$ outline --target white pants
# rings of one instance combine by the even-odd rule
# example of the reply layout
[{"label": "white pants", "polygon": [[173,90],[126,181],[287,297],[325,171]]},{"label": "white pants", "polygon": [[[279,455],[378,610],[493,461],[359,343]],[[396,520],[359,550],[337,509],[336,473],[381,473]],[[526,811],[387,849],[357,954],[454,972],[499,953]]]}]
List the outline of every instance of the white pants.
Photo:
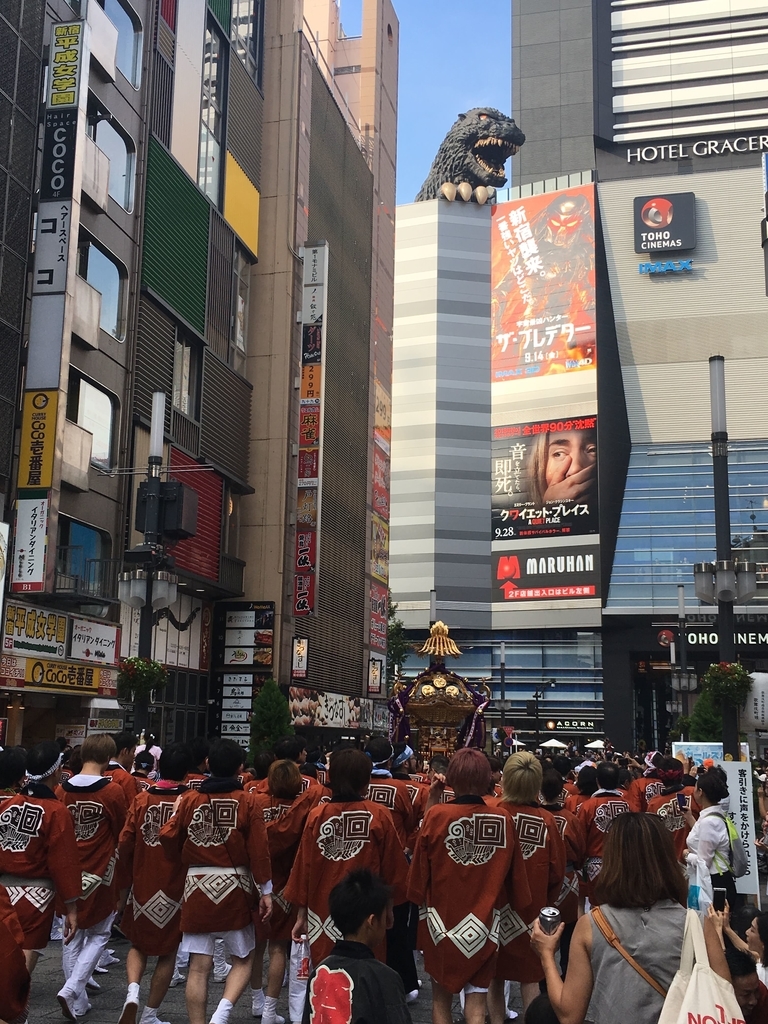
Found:
[{"label": "white pants", "polygon": [[77,1012],[85,1012],[87,1004],[86,986],[108,943],[115,914],[113,913],[95,925],[86,929],[78,929],[69,944],[63,946],[62,964],[66,981],[62,990],[72,997]]}]

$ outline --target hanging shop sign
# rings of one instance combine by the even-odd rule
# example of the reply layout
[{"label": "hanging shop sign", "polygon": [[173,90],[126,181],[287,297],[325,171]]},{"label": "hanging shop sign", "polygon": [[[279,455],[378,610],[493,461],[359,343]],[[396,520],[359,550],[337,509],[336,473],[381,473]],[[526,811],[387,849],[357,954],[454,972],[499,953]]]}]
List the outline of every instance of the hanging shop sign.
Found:
[{"label": "hanging shop sign", "polygon": [[120,627],[112,624],[73,617],[70,647],[70,655],[73,659],[96,663],[102,665],[117,665],[120,657]]},{"label": "hanging shop sign", "polygon": [[306,679],[308,675],[308,664],[309,642],[307,638],[294,637],[292,645],[292,668],[291,675],[293,679]]},{"label": "hanging shop sign", "polygon": [[3,654],[30,656],[64,660],[66,653],[67,627],[67,615],[60,612],[43,608],[27,606],[10,601],[5,604],[3,636]]},{"label": "hanging shop sign", "polygon": [[11,591],[16,592],[41,592],[45,591],[46,555],[48,540],[49,492],[41,496],[19,498],[16,503],[16,519],[14,541],[14,554],[11,577]]},{"label": "hanging shop sign", "polygon": [[54,457],[56,441],[56,427],[58,403],[58,391],[28,391],[24,392],[20,445],[20,454],[19,485],[31,489],[47,489],[52,486]]}]

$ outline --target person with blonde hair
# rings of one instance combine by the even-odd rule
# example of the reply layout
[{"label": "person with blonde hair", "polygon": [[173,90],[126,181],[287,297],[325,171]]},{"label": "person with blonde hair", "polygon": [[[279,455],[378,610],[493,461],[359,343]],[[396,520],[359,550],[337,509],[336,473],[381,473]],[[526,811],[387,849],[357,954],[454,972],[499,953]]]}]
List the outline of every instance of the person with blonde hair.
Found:
[{"label": "person with blonde hair", "polygon": [[515,881],[511,874],[507,875],[501,913],[499,954],[494,978],[489,990],[489,1010],[492,1024],[503,1024],[506,1013],[504,1003],[504,980],[520,982],[524,1010],[539,993],[539,983],[544,977],[544,971],[537,956],[530,946],[529,931],[543,906],[554,905],[560,894],[566,870],[565,847],[554,816],[540,806],[539,799],[543,775],[541,763],[530,752],[519,752],[510,756],[505,765],[502,780],[502,796],[499,806],[510,819],[522,852],[531,898],[522,913],[516,909]]}]

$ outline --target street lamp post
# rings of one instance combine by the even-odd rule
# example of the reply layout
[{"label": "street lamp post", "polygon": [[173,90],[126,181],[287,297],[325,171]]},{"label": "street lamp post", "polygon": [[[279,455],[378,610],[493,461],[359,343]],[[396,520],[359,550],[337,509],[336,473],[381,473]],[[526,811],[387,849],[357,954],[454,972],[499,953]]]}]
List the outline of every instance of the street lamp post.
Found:
[{"label": "street lamp post", "polygon": [[[151,659],[153,654],[153,629],[156,611],[174,604],[177,596],[178,578],[164,569],[174,563],[166,554],[163,542],[163,487],[160,475],[163,459],[165,404],[165,393],[156,391],[153,395],[147,478],[143,493],[146,498],[143,545],[125,553],[125,560],[142,565],[140,569],[123,573],[119,577],[119,598],[121,602],[140,610],[138,642],[138,657]],[[134,699],[134,730],[140,734],[148,725],[149,701],[145,695]]]},{"label": "street lamp post", "polygon": [[[540,730],[539,707],[539,700],[544,698],[546,694],[543,682],[541,687],[536,690],[533,695],[535,706],[535,719],[536,741],[536,749],[540,744]],[[555,679],[552,678],[547,680],[550,688],[554,688],[556,683]]]},{"label": "street lamp post", "polygon": [[[709,358],[710,378],[711,434],[715,523],[716,563],[697,563],[694,567],[696,595],[702,602],[718,605],[718,635],[720,660],[728,663],[736,661],[734,630],[734,602],[746,603],[756,594],[756,565],[751,562],[738,563],[732,559],[728,467],[728,445],[724,369],[724,357],[717,355]],[[738,708],[724,705],[722,710],[723,724],[723,752],[738,760],[740,755],[738,728]]]}]

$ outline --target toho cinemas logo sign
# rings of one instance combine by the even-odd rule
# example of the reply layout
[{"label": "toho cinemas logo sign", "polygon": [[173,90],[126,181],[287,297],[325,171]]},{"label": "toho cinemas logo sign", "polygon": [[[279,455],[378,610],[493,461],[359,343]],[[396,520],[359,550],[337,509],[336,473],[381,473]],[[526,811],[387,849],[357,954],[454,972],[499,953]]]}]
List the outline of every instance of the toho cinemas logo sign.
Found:
[{"label": "toho cinemas logo sign", "polygon": [[514,553],[495,553],[493,561],[495,594],[500,594],[504,601],[565,599],[572,598],[593,598],[599,596],[599,550],[597,546],[583,545],[552,550],[552,546],[545,548],[516,548]]}]

